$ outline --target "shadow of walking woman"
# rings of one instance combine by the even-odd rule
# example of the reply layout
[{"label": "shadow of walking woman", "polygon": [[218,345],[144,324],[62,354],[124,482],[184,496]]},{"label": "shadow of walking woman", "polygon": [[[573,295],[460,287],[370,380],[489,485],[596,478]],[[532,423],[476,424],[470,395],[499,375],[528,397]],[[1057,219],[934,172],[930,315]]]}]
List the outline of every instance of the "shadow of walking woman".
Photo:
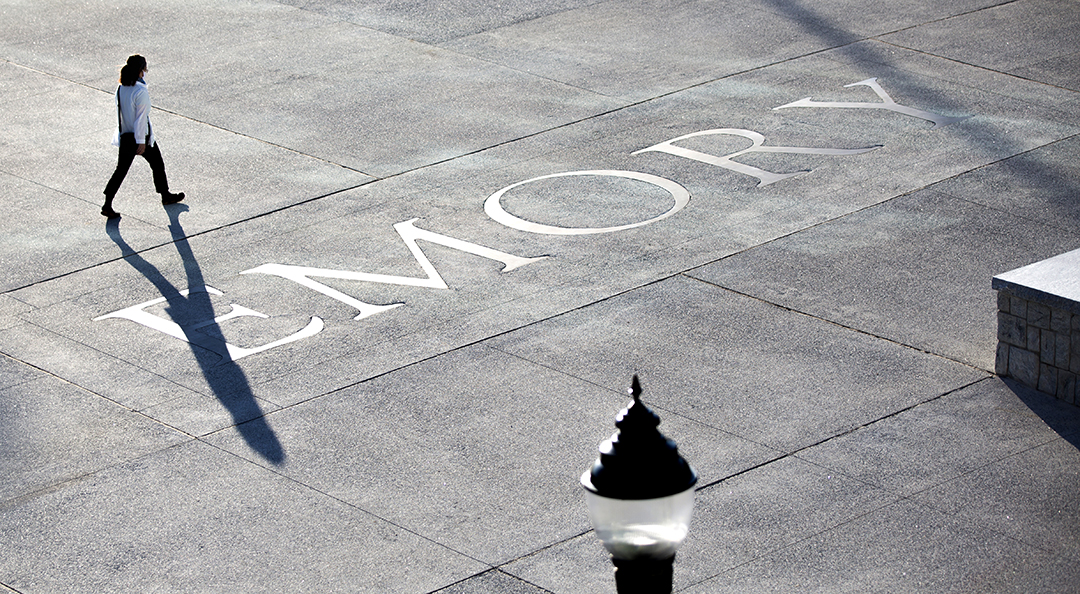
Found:
[{"label": "shadow of walking woman", "polygon": [[213,395],[228,410],[237,429],[249,447],[266,460],[277,466],[284,463],[285,453],[252,392],[246,375],[229,353],[229,348],[218,322],[211,300],[211,293],[219,293],[205,285],[202,272],[180,223],[179,215],[189,209],[185,204],[166,206],[170,219],[169,229],[175,246],[184,266],[188,289],[179,290],[153,265],[132,249],[121,236],[119,228],[120,218],[110,219],[106,225],[107,234],[121,250],[124,260],[151,282],[162,296],[169,320],[161,320],[166,332],[183,340],[188,344]]}]

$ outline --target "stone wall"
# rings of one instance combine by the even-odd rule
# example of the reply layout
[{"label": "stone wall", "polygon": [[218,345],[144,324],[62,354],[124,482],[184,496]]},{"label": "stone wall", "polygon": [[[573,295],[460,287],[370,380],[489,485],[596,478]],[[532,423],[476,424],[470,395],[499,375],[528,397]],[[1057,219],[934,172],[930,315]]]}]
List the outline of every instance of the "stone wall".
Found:
[{"label": "stone wall", "polygon": [[1070,403],[1078,404],[1076,385],[1080,369],[1080,315],[1018,296],[1008,290],[998,289],[998,345],[996,359],[996,371],[998,375],[1009,376],[1033,388]]}]

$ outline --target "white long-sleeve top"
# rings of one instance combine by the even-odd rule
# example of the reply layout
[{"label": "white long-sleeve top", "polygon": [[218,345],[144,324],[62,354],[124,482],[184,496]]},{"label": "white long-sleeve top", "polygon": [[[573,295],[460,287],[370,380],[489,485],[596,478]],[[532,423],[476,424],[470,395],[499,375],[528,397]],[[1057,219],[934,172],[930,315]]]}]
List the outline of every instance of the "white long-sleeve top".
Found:
[{"label": "white long-sleeve top", "polygon": [[[120,125],[114,139],[113,146],[119,146],[119,135],[125,133],[134,132],[136,143],[141,144],[146,142],[148,146],[153,146],[155,142],[152,129],[149,123],[149,114],[151,107],[149,92],[146,83],[140,80],[131,86],[120,85],[117,90],[120,114]],[[148,133],[150,138],[146,140]]]}]

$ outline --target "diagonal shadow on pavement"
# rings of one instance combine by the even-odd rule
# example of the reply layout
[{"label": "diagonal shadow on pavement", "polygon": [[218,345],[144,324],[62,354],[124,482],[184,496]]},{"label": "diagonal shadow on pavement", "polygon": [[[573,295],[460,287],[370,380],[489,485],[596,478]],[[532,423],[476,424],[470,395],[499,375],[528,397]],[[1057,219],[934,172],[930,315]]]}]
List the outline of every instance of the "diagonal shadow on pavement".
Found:
[{"label": "diagonal shadow on pavement", "polygon": [[1010,378],[1003,378],[1003,381],[1009,388],[1032,412],[1040,417],[1047,426],[1076,448],[1080,450],[1080,408],[1069,404],[1048,395],[1036,391]]},{"label": "diagonal shadow on pavement", "polygon": [[266,460],[276,465],[284,463],[285,453],[277,437],[266,421],[265,416],[254,396],[245,373],[232,358],[198,345],[210,342],[225,345],[226,340],[216,320],[210,293],[206,291],[203,275],[179,220],[179,215],[189,209],[186,205],[177,204],[166,207],[170,220],[169,230],[185,268],[188,290],[179,290],[152,264],[130,247],[120,234],[118,218],[109,220],[105,231],[121,250],[124,260],[151,282],[165,299],[167,304],[164,311],[181,330],[213,394],[229,412],[239,432],[249,446]]}]

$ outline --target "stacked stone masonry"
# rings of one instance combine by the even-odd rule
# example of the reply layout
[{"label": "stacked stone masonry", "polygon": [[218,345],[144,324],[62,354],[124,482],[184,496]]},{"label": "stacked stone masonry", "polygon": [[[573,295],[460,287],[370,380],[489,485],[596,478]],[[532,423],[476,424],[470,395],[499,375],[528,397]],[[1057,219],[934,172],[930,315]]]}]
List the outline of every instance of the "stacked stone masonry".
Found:
[{"label": "stacked stone masonry", "polygon": [[1019,297],[1005,290],[998,290],[998,345],[995,365],[997,374],[1011,377],[1033,388],[1070,403],[1077,404],[1077,378],[1080,373],[1080,315]]}]

